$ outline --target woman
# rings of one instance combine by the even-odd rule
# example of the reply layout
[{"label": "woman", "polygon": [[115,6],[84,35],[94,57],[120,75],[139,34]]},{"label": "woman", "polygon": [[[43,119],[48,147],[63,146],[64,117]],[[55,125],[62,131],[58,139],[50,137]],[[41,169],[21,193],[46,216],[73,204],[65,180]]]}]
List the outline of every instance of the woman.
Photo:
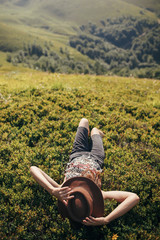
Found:
[{"label": "woman", "polygon": [[[75,197],[73,193],[73,189],[68,186],[63,186],[69,179],[73,179],[80,176],[91,179],[99,188],[101,184],[99,176],[102,170],[105,156],[102,139],[104,135],[103,132],[96,128],[93,128],[91,132],[91,146],[89,146],[88,137],[90,132],[89,129],[89,124],[88,119],[82,118],[79,124],[73,146],[73,148],[65,173],[64,183],[60,185],[52,179],[45,173],[37,167],[33,166],[30,169],[30,171],[35,180],[43,187],[52,195],[53,195],[66,206],[67,206],[69,202]],[[89,216],[85,217],[82,221],[83,224],[89,226],[94,226],[107,224],[119,217],[123,215],[136,205],[139,201],[139,197],[134,193],[123,191],[106,191],[100,190],[102,195],[103,200],[109,200],[113,199],[120,203],[110,214],[104,217],[103,216],[97,217]]]}]

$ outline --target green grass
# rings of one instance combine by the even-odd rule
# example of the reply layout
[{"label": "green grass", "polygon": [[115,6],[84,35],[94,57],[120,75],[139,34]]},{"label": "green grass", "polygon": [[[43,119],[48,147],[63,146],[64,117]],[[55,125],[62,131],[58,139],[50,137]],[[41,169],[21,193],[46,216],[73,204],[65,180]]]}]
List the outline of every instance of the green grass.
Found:
[{"label": "green grass", "polygon": [[[52,1],[51,0],[38,2],[37,0],[33,2],[30,0],[28,5],[23,7],[17,7],[11,3],[8,3],[11,9],[15,9],[16,11],[21,10],[19,13],[20,16],[24,15],[36,20],[41,16],[46,16],[46,21],[48,17],[52,17],[54,22],[55,18],[66,22],[70,21],[72,25],[73,23],[80,24],[85,24],[89,21],[98,22],[96,21],[102,20],[109,17],[118,17],[122,15],[131,15],[140,16],[140,11],[148,4],[143,4],[143,7],[141,8],[137,6],[133,3],[129,3],[129,4],[122,0],[113,0],[115,1],[107,0],[99,0],[101,1],[93,0],[86,0],[88,1],[83,0],[81,1],[77,0],[73,1],[72,0]],[[144,11],[146,15],[154,17],[154,14],[152,14],[148,11]],[[31,13],[31,9],[34,14],[34,19]],[[40,20],[40,24],[42,20],[43,18]],[[34,25],[34,20],[33,23]]]},{"label": "green grass", "polygon": [[[69,0],[70,1],[58,1],[54,3],[48,4],[48,6],[44,7],[44,10],[53,16],[55,15],[60,18],[66,20],[73,22],[76,22],[78,25],[85,24],[88,22],[96,22],[107,18],[118,17],[124,15],[129,15],[140,16],[140,8],[134,5],[129,4],[119,0],[112,1],[110,0],[106,1],[102,0],[98,1],[94,0],[89,0],[87,1],[83,0],[81,1],[77,0],[73,1]],[[150,15],[150,13],[145,12],[147,13],[146,14]]]},{"label": "green grass", "polygon": [[[145,240],[159,239],[158,224],[159,192],[158,188],[159,174],[159,161],[160,157],[159,150],[160,90],[160,82],[156,80],[99,76],[54,74],[32,71],[23,72],[15,69],[12,71],[0,71],[0,78],[0,146],[0,161],[1,173],[0,177],[1,193],[0,213],[2,217],[0,221],[0,239],[49,239],[53,240],[62,239],[80,240],[87,239],[113,240],[114,235],[120,240],[141,239]],[[91,228],[83,226],[73,226],[66,220],[62,221],[58,212],[56,199],[50,195],[35,183],[29,172],[30,165],[37,165],[60,183],[63,179],[63,171],[68,159],[79,121],[83,116],[89,119],[91,128],[96,126],[102,129],[106,135],[103,140],[106,156],[102,178],[102,188],[106,190],[123,190],[135,192],[140,196],[140,203],[124,216],[103,227]],[[105,201],[105,214],[109,213],[117,204],[113,201]]]},{"label": "green grass", "polygon": [[[68,45],[69,39],[69,35],[64,33],[61,35],[62,34],[46,31],[40,28],[34,28],[30,26],[18,25],[10,26],[6,23],[0,23],[0,50],[1,48],[0,55],[0,70],[6,70],[6,66],[8,70],[18,69],[5,61],[8,53],[9,52],[15,52],[15,51],[23,49],[25,43],[25,45],[31,44],[35,42],[40,45],[44,48],[45,43],[51,43],[50,50],[52,50],[60,55],[60,48],[66,49],[67,47],[69,54],[70,52],[70,56],[77,59],[77,61],[90,62],[92,62],[88,57],[83,55]],[[19,70],[20,68],[23,72],[23,66],[19,64],[18,68]]]},{"label": "green grass", "polygon": [[[45,88],[50,89],[54,86],[62,86],[66,89],[87,89],[92,91],[103,96],[103,94],[109,94],[111,99],[118,102],[122,100],[128,104],[134,100],[140,105],[142,100],[146,106],[149,107],[159,106],[160,102],[159,92],[160,88],[160,83],[158,80],[127,78],[115,76],[106,76],[84,75],[78,75],[74,74],[70,75],[62,74],[55,74],[33,71],[29,69],[23,68],[21,72],[17,67],[8,72],[4,69],[1,73],[1,78],[0,83],[1,89],[1,93],[9,93],[13,91],[22,91],[33,88]],[[136,96],[136,92],[139,93],[143,93],[139,96]]]},{"label": "green grass", "polygon": [[[11,91],[16,89],[19,90],[23,90],[31,87],[35,87],[38,85],[43,83],[45,87],[49,88],[53,86],[51,85],[57,83],[62,83],[65,88],[75,88],[90,89],[96,91],[97,89],[101,92],[109,91],[108,86],[110,87],[110,91],[112,91],[113,96],[115,91],[120,94],[121,88],[125,91],[131,92],[131,89],[137,89],[137,91],[145,90],[149,93],[147,94],[152,96],[149,98],[152,99],[154,94],[154,101],[159,95],[159,91],[160,83],[158,80],[127,78],[115,76],[106,76],[84,75],[78,75],[74,74],[70,75],[62,74],[54,74],[34,71],[28,70],[29,72],[24,73],[20,71],[13,73],[9,71],[7,74],[7,72],[1,73],[1,77],[0,84],[6,84],[6,91]],[[152,95],[152,90],[155,90]]]},{"label": "green grass", "polygon": [[0,49],[4,51],[15,51],[19,49],[22,49],[23,47],[24,42],[29,42],[34,40],[34,39],[30,34],[23,31],[10,26],[7,25],[9,24],[4,23],[0,23]]},{"label": "green grass", "polygon": [[[146,240],[158,239],[159,233],[158,221],[159,213],[159,193],[158,182],[160,177],[159,172],[159,162],[160,156],[159,152],[160,90],[160,82],[156,80],[99,76],[53,74],[33,71],[21,72],[17,71],[0,71],[0,146],[0,165],[1,169],[0,182],[1,187],[0,222],[0,239],[49,239],[53,240],[62,239],[80,240],[85,239],[113,240],[113,236],[117,235],[119,240],[141,239]],[[114,221],[107,226],[91,228],[71,225],[67,220],[62,220],[58,212],[56,199],[52,197],[37,184],[28,172],[31,165],[37,165],[60,183],[63,179],[63,171],[68,159],[79,121],[83,117],[89,118],[91,129],[95,126],[101,128],[105,134],[103,141],[106,156],[102,178],[102,188],[106,190],[122,190],[136,192],[140,197],[140,203],[124,216]],[[105,214],[109,213],[117,204],[113,201],[105,201]]]}]

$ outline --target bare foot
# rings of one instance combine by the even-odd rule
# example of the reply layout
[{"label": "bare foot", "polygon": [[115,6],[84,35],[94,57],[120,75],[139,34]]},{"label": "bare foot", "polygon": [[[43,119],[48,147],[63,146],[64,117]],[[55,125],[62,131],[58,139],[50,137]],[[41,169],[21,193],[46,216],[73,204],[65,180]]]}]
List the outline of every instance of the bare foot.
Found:
[{"label": "bare foot", "polygon": [[102,138],[104,137],[104,133],[100,130],[98,128],[94,127],[91,132],[91,136],[95,134],[99,134]]},{"label": "bare foot", "polygon": [[104,137],[104,133],[100,130],[98,128],[100,136],[103,138]]}]

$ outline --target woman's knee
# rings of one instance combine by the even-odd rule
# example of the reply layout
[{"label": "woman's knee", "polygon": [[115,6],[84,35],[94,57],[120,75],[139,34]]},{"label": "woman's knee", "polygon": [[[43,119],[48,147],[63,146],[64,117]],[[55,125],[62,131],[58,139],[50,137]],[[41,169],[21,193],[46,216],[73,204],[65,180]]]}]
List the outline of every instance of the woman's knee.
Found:
[{"label": "woman's knee", "polygon": [[89,123],[88,119],[84,118],[83,118],[80,120],[79,127],[84,127],[88,129],[89,129]]},{"label": "woman's knee", "polygon": [[95,126],[91,131],[91,136],[95,134],[99,134],[100,135],[99,131]]}]

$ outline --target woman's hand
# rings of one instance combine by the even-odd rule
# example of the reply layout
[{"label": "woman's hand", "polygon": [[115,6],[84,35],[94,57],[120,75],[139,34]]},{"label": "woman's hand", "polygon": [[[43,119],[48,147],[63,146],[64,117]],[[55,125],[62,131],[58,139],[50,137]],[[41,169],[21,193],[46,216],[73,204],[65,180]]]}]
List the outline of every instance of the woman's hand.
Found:
[{"label": "woman's hand", "polygon": [[67,187],[63,187],[61,188],[54,188],[53,192],[52,192],[55,197],[56,197],[66,205],[67,205],[67,200],[74,198],[74,195],[69,195],[72,194],[73,190],[72,192],[71,188]]},{"label": "woman's hand", "polygon": [[91,216],[87,217],[83,220],[82,224],[83,223],[84,225],[91,226],[95,226],[104,225],[108,223],[106,222],[104,217],[95,218]]}]

